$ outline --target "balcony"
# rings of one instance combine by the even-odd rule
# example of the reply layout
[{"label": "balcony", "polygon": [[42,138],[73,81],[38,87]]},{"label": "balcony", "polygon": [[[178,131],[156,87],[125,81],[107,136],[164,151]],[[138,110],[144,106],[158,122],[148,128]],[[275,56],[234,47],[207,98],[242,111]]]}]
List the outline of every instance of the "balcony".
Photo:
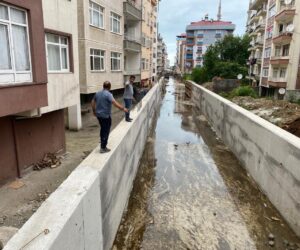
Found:
[{"label": "balcony", "polygon": [[128,1],[123,3],[123,8],[125,19],[132,21],[141,21],[142,19],[142,14],[141,7],[137,5],[132,1],[128,0]]},{"label": "balcony", "polygon": [[263,8],[259,9],[257,13],[258,18],[259,16],[263,16],[267,14],[267,7],[266,6],[268,5],[264,5]]},{"label": "balcony", "polygon": [[275,16],[275,20],[278,22],[284,23],[288,23],[292,21],[296,13],[296,10],[293,8],[286,7],[284,8]]},{"label": "balcony", "polygon": [[124,50],[138,53],[141,52],[141,44],[133,41],[128,40],[124,40]]},{"label": "balcony", "polygon": [[289,63],[289,58],[276,57],[272,57],[270,60],[270,64],[275,66],[284,65],[288,65]]},{"label": "balcony", "polygon": [[288,44],[291,42],[293,34],[289,32],[281,32],[278,34],[273,39],[273,43],[277,45]]},{"label": "balcony", "polygon": [[190,32],[187,32],[186,35],[187,38],[194,38],[194,33]]},{"label": "balcony", "polygon": [[195,44],[195,42],[193,41],[187,41],[186,44],[186,46],[194,46]]},{"label": "balcony", "polygon": [[266,0],[254,0],[250,7],[251,10],[259,10],[260,6],[263,4],[269,2]]},{"label": "balcony", "polygon": [[287,84],[287,83],[286,79],[280,78],[269,78],[268,83],[268,85],[276,88],[286,88]]},{"label": "balcony", "polygon": [[141,44],[141,38],[142,37],[133,35],[129,34],[126,34],[125,32],[124,36],[124,40],[130,41],[133,42],[140,44]]},{"label": "balcony", "polygon": [[258,23],[255,29],[256,32],[264,32],[265,30],[265,22],[261,22],[259,23]]},{"label": "balcony", "polygon": [[133,75],[137,76],[135,75],[140,75],[141,74],[141,70],[139,69],[125,69],[124,72],[125,77],[126,76]]}]

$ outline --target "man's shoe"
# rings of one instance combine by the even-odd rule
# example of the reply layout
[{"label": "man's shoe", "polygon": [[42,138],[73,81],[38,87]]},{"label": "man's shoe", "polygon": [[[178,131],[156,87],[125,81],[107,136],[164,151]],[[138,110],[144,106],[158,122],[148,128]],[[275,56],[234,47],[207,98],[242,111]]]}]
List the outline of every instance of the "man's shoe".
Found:
[{"label": "man's shoe", "polygon": [[100,149],[100,153],[107,153],[111,151],[112,150],[107,148],[107,147],[103,149],[103,148]]},{"label": "man's shoe", "polygon": [[126,122],[132,122],[132,119],[125,119]]}]

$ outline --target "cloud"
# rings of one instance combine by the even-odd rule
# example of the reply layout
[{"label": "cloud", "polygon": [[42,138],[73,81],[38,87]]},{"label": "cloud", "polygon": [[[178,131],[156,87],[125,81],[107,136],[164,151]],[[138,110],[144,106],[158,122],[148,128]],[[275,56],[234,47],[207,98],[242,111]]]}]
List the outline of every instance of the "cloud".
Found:
[{"label": "cloud", "polygon": [[[176,55],[176,35],[185,32],[186,26],[191,22],[201,20],[207,13],[212,18],[216,18],[219,0],[161,0],[159,8],[159,31],[162,35],[168,47],[169,58],[171,62],[171,65],[174,64],[174,58]],[[247,12],[249,4],[249,0],[222,0],[222,20],[231,21],[236,25],[236,29],[235,34],[241,35],[244,34],[245,30],[247,16]]]}]

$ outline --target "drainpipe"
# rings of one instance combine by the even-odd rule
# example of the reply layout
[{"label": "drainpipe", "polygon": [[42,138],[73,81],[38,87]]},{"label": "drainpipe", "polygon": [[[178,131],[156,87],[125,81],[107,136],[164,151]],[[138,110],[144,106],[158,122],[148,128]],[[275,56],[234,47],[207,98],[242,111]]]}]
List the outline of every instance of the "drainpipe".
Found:
[{"label": "drainpipe", "polygon": [[17,162],[17,168],[18,178],[21,178],[22,177],[21,166],[19,156],[18,144],[18,140],[16,130],[16,125],[15,123],[16,119],[14,118],[13,117],[12,122],[13,132],[15,153]]}]

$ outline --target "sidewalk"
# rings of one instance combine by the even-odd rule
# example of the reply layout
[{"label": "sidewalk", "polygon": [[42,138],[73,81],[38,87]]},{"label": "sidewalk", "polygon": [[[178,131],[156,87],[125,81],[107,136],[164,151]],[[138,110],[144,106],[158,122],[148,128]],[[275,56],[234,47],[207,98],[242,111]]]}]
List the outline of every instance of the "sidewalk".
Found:
[{"label": "sidewalk", "polygon": [[[21,179],[7,184],[0,188],[0,241],[5,232],[7,231],[6,227],[20,228],[24,224],[46,199],[69,175],[81,162],[99,143],[99,127],[97,119],[93,115],[91,109],[88,104],[85,108],[89,108],[89,113],[83,114],[82,119],[83,125],[83,129],[78,132],[74,132],[66,130],[66,153],[61,165],[59,167],[51,169],[52,168],[43,169],[40,171],[32,171]],[[112,117],[112,130],[116,127],[123,118],[124,113],[114,107],[113,106]],[[117,100],[122,103],[122,98],[118,97]]]}]

